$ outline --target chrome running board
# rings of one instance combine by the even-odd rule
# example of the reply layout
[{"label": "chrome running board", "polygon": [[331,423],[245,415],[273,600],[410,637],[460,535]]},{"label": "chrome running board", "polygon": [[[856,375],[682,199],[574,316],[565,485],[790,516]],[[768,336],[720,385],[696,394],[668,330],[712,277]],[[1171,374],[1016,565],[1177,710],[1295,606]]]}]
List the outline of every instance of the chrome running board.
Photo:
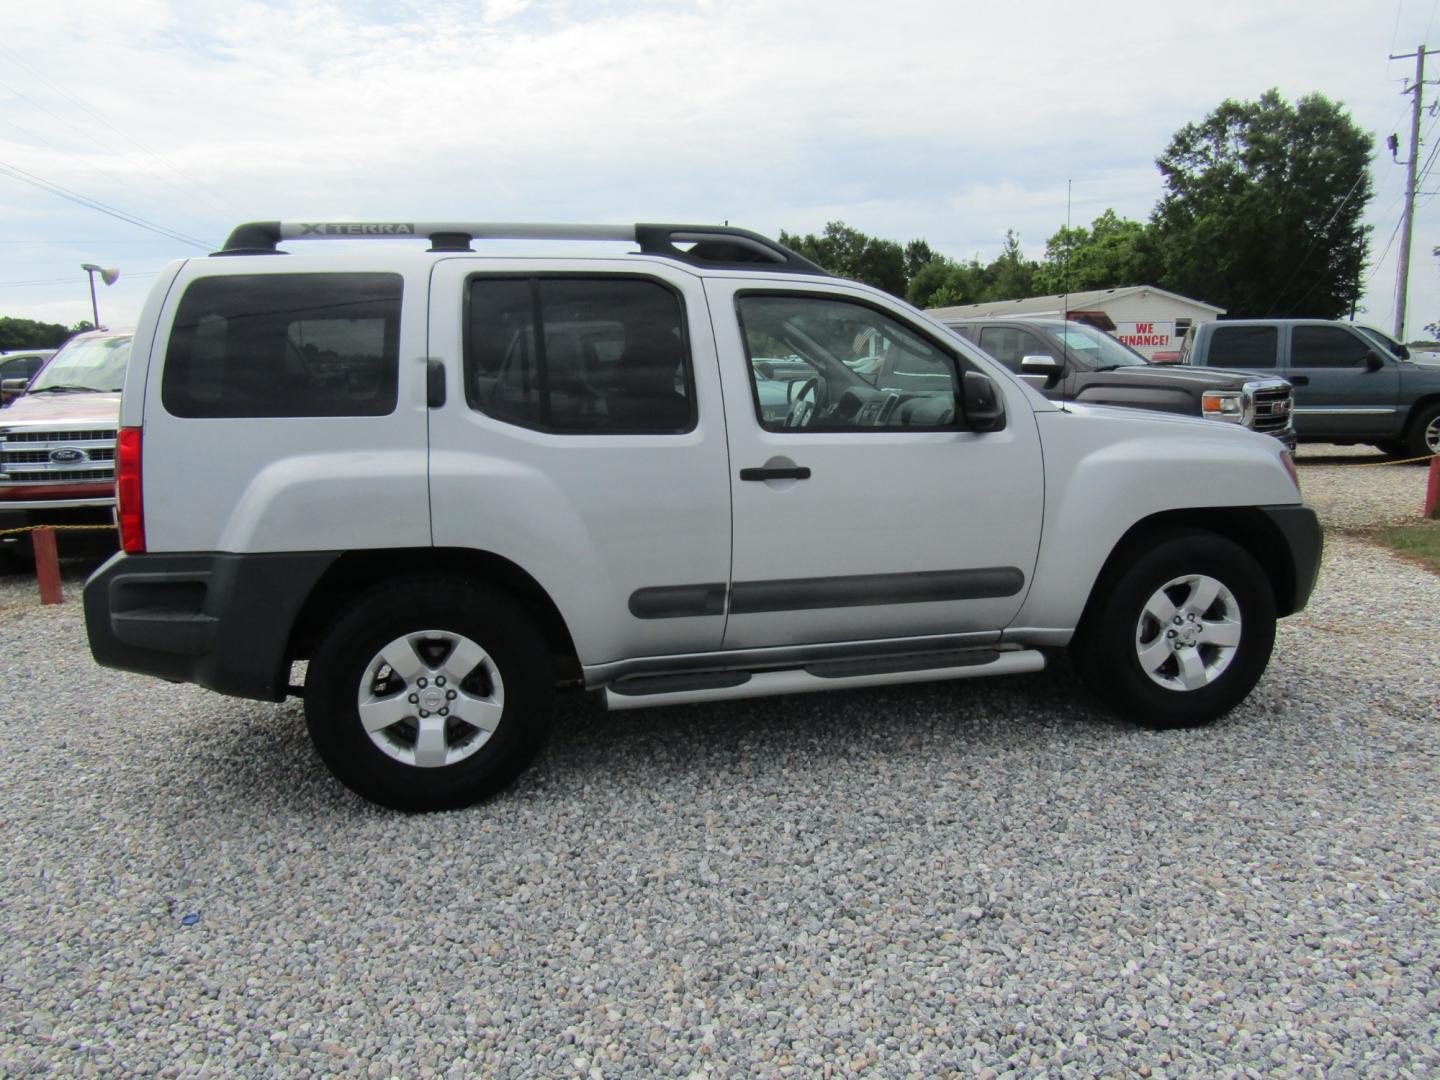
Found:
[{"label": "chrome running board", "polygon": [[973,650],[966,653],[930,654],[907,657],[889,657],[868,661],[820,663],[801,668],[764,671],[721,671],[626,677],[604,688],[607,709],[614,711],[680,704],[693,704],[776,695],[948,680],[1039,671],[1046,666],[1043,654],[1034,650]]}]

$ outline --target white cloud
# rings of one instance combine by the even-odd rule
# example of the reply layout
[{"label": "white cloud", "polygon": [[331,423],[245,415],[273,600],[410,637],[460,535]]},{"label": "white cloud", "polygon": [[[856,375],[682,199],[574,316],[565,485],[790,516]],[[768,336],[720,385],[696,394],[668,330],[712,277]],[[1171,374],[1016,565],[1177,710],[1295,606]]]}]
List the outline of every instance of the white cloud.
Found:
[{"label": "white cloud", "polygon": [[[1143,219],[1161,191],[1153,161],[1174,131],[1228,97],[1253,97],[1273,84],[1289,96],[1317,89],[1346,102],[1362,125],[1381,132],[1404,107],[1384,63],[1392,21],[1373,18],[1350,3],[1074,4],[986,5],[895,0],[882,6],[862,2],[590,3],[545,0],[335,3],[132,0],[103,5],[57,0],[11,12],[4,47],[44,77],[5,64],[0,85],[0,160],[211,243],[242,218],[446,217],[624,221],[681,217],[811,232],[835,217],[878,235],[922,236],[950,255],[993,254],[1010,226],[1034,253],[1064,219],[1066,179],[1074,179],[1073,221],[1084,224],[1108,206]],[[157,261],[152,236],[0,178],[7,236],[54,229],[137,245],[132,259]],[[1435,208],[1417,221],[1415,295],[1440,317],[1440,284],[1427,251],[1440,239]],[[0,281],[60,276],[71,271],[33,255],[14,265],[0,249]],[[39,299],[0,288],[0,308],[11,312]],[[1376,296],[1388,304],[1390,273],[1376,273]],[[1376,164],[1381,191],[1392,174],[1388,161]],[[1425,27],[1400,26],[1400,45]]]}]

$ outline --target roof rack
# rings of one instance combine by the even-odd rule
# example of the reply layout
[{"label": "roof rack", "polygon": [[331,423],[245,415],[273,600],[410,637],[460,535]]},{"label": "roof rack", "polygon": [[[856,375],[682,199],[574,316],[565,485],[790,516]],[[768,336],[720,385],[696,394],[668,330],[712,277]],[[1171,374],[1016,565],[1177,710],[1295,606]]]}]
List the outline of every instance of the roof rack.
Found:
[{"label": "roof rack", "polygon": [[638,243],[641,253],[662,256],[697,266],[754,268],[758,263],[768,269],[829,276],[822,268],[790,249],[756,232],[729,226],[660,224],[608,225],[464,222],[334,222],[304,223],[271,221],[246,223],[234,229],[217,256],[284,254],[276,248],[281,241],[322,239],[429,238],[432,252],[469,252],[473,240],[617,241]]}]

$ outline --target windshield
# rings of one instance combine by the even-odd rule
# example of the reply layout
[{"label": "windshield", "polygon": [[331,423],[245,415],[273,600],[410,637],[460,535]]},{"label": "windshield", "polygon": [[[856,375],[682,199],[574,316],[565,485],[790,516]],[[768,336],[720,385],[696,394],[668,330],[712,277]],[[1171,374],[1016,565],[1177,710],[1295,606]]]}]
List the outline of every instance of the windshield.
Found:
[{"label": "windshield", "polygon": [[1110,336],[1098,330],[1080,323],[1072,323],[1063,327],[1048,327],[1047,332],[1070,350],[1071,355],[1095,370],[1106,370],[1117,367],[1147,365],[1148,361],[1142,355]]},{"label": "windshield", "polygon": [[131,343],[130,336],[78,339],[64,346],[41,371],[29,388],[28,393],[65,390],[115,392],[122,389]]}]

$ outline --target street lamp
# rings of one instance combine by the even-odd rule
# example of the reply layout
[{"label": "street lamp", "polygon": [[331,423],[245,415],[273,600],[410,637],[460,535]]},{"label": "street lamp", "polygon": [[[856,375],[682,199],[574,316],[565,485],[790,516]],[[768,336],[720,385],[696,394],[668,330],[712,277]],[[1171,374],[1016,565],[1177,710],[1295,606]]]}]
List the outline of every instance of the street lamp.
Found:
[{"label": "street lamp", "polygon": [[92,306],[93,324],[96,329],[100,328],[98,316],[98,307],[94,282],[94,275],[98,272],[106,286],[113,285],[118,278],[118,268],[104,268],[92,263],[81,264],[81,269],[87,272],[92,300]]}]

